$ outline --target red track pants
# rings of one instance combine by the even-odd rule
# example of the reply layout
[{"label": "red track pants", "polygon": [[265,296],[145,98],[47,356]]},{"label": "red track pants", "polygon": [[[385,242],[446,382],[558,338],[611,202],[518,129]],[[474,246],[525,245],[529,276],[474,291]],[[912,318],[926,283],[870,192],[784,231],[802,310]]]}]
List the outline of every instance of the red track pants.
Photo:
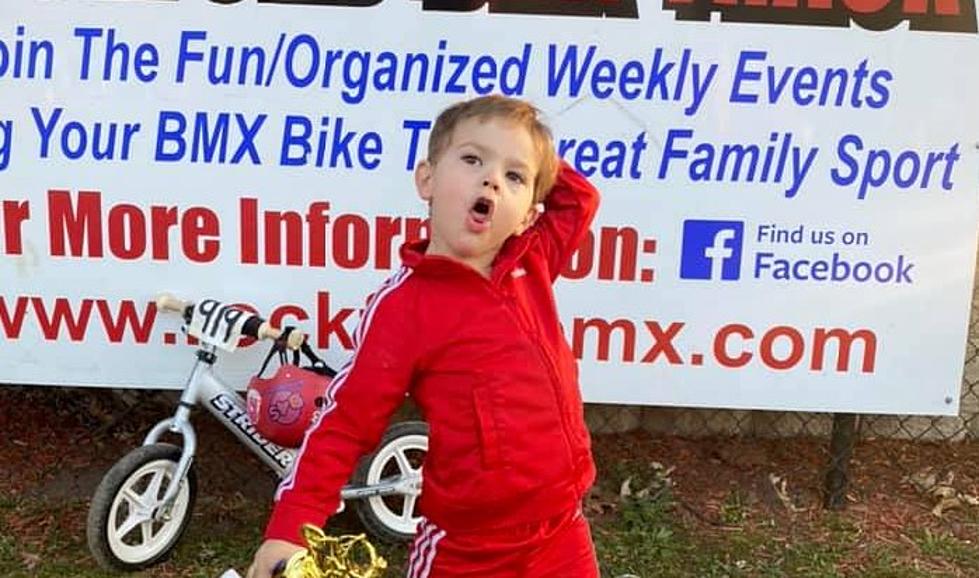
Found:
[{"label": "red track pants", "polygon": [[410,553],[407,578],[599,578],[599,571],[588,524],[578,508],[564,514],[541,522],[485,532],[478,532],[454,535],[447,533],[424,519],[420,525]]}]

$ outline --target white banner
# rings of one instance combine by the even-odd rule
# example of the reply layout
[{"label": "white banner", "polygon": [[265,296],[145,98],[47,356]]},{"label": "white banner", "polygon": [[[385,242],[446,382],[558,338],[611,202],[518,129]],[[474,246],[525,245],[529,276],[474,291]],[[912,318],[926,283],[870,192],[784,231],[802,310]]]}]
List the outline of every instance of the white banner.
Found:
[{"label": "white banner", "polygon": [[[0,382],[99,386],[182,387],[194,357],[176,321],[150,306],[156,293],[250,304],[276,321],[299,323],[332,364],[346,358],[362,300],[398,265],[397,247],[421,231],[426,208],[415,194],[410,171],[423,153],[433,115],[451,102],[492,91],[528,98],[545,112],[562,155],[599,185],[604,200],[591,234],[556,288],[567,337],[578,357],[587,402],[891,413],[957,414],[976,251],[979,127],[975,0],[806,0],[782,2],[595,0],[275,0],[3,1],[0,13]],[[265,352],[256,346],[221,357],[218,370],[243,387]]]}]

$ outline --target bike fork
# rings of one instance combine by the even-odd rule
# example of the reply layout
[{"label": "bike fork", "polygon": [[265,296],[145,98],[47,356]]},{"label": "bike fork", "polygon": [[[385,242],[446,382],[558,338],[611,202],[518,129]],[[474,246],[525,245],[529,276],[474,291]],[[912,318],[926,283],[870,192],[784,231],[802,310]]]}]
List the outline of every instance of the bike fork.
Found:
[{"label": "bike fork", "polygon": [[171,511],[180,487],[184,483],[191,466],[196,450],[196,434],[190,422],[190,412],[197,400],[199,379],[213,361],[213,357],[208,359],[208,352],[200,349],[196,362],[183,392],[177,409],[173,417],[161,421],[154,426],[144,439],[143,446],[157,443],[165,432],[179,434],[183,440],[181,455],[172,479],[160,504],[153,515],[156,520],[169,521]]},{"label": "bike fork", "polygon": [[143,443],[144,446],[155,444],[165,432],[176,433],[183,437],[182,452],[173,476],[160,505],[154,513],[154,518],[159,520],[166,521],[170,520],[170,513],[180,487],[184,482],[192,463],[196,449],[196,433],[187,419],[180,420],[180,411],[186,409],[182,407],[178,409],[178,415],[159,422],[147,435]]}]

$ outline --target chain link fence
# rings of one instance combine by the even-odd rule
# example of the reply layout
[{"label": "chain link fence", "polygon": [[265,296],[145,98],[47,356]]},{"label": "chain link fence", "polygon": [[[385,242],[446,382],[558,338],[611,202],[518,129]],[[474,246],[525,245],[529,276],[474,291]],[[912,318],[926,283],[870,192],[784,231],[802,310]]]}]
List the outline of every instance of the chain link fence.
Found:
[{"label": "chain link fence", "polygon": [[[927,447],[931,480],[970,465],[956,463],[956,453],[948,450],[950,444],[979,441],[979,292],[974,289],[958,416],[873,415],[651,407],[645,406],[586,405],[586,417],[589,427],[594,434],[642,432],[655,437],[673,437],[697,439],[707,443],[736,439],[786,439],[818,445],[824,453],[822,479],[825,506],[833,508],[841,507],[851,483],[849,468],[852,457],[882,461],[907,481],[921,474],[920,463],[905,458],[907,443]],[[801,461],[795,474],[808,479],[815,479],[810,465]]]}]

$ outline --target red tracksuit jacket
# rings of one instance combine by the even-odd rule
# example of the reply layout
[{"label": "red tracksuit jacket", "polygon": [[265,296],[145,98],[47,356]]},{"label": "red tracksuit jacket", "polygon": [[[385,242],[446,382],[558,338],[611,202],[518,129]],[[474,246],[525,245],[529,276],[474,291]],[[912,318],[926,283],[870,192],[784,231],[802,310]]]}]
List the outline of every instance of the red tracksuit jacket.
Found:
[{"label": "red tracksuit jacket", "polygon": [[402,269],[369,298],[356,332],[354,355],[330,385],[326,409],[307,435],[291,473],[281,484],[265,536],[301,543],[299,529],[304,522],[322,524],[338,507],[341,486],[348,480],[359,458],[376,446],[391,416],[410,393],[430,426],[429,450],[425,461],[420,511],[434,524],[449,532],[472,532],[543,520],[576,507],[596,477],[578,384],[576,363],[563,335],[551,286],[587,231],[598,204],[598,193],[585,178],[563,163],[556,184],[545,201],[545,212],[531,229],[506,242],[494,262],[489,280],[465,265],[443,257],[424,255],[427,240],[401,247]]}]

